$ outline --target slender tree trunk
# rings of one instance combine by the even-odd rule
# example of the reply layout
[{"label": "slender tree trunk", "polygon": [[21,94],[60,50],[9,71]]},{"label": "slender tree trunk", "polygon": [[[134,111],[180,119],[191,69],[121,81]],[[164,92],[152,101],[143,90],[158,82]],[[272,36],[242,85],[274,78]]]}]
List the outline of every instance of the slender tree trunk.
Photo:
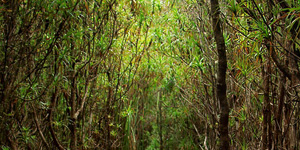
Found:
[{"label": "slender tree trunk", "polygon": [[162,109],[161,98],[159,101],[159,130],[160,144],[160,150],[163,150],[163,142],[162,127]]},{"label": "slender tree trunk", "polygon": [[264,150],[267,149],[271,149],[269,144],[271,144],[270,138],[271,134],[269,128],[270,128],[269,123],[270,125],[270,101],[269,97],[270,85],[269,86],[270,79],[270,75],[269,77],[270,71],[270,62],[268,61],[267,65],[266,63],[266,68],[262,67],[262,75],[264,82],[263,81],[264,87],[264,98],[263,115],[263,125],[262,123],[263,130],[262,141],[263,145],[262,149]]},{"label": "slender tree trunk", "polygon": [[[106,137],[105,142],[106,142],[105,146],[107,150],[110,150],[111,148],[111,140],[110,131],[111,133],[110,122],[112,115],[113,117],[112,112],[112,103],[113,91],[113,87],[111,86],[109,86],[107,98],[106,107],[105,121],[106,127]],[[107,73],[107,76],[109,84],[113,83],[112,82],[112,75],[109,70]]]},{"label": "slender tree trunk", "polygon": [[285,87],[286,77],[281,73],[279,89],[279,99],[278,106],[275,119],[276,119],[275,122],[275,140],[274,146],[275,144],[275,150],[279,149],[280,146],[282,146],[282,140],[281,142],[282,136],[282,118],[284,102],[285,92]]},{"label": "slender tree trunk", "polygon": [[[296,141],[296,137],[294,125],[292,124],[294,124],[293,120],[295,119],[294,112],[294,107],[292,104],[293,96],[291,96],[291,97],[287,103],[285,109],[286,107],[286,129],[284,137],[285,139],[285,144],[286,149],[294,149]],[[297,74],[299,71],[298,67],[299,69],[297,58],[293,55],[290,54],[289,59],[290,60],[289,63],[291,70],[292,74],[290,86],[291,86],[291,89],[293,89],[292,94],[298,96],[299,96],[298,93],[300,93],[299,88],[297,88],[297,87],[299,83],[300,82],[298,76],[297,78]],[[296,46],[292,41],[289,42],[290,46],[290,51],[295,54]]]},{"label": "slender tree trunk", "polygon": [[54,88],[56,88],[52,96],[50,105],[49,114],[49,127],[51,135],[52,136],[54,145],[60,150],[64,150],[65,149],[60,143],[57,137],[53,128],[53,112],[56,106],[56,103],[58,95],[58,91],[57,87]]},{"label": "slender tree trunk", "polygon": [[228,133],[229,108],[228,105],[226,93],[226,77],[227,63],[226,50],[225,41],[223,36],[223,32],[220,25],[221,21],[219,17],[220,11],[218,0],[211,0],[212,24],[213,22],[214,37],[217,44],[218,58],[219,63],[218,64],[217,88],[217,98],[219,101],[221,109],[220,121],[219,122],[220,142],[220,149],[222,150],[226,150],[230,149],[230,139]]},{"label": "slender tree trunk", "polygon": [[75,73],[76,75],[75,68],[75,62],[73,65],[74,72],[72,76],[72,80],[71,95],[70,100],[71,112],[70,117],[71,115],[70,123],[71,139],[70,146],[71,150],[77,150],[77,140],[76,131],[77,133],[76,128],[76,122],[77,120],[75,116],[76,110],[76,88],[77,90],[76,81],[76,77]]},{"label": "slender tree trunk", "polygon": [[283,145],[285,146],[282,146],[286,149],[289,149],[290,147],[290,124],[291,118],[290,120],[291,116],[290,118],[291,114],[291,108],[292,110],[291,104],[292,103],[288,102],[285,105],[285,118],[284,133],[283,137],[284,141]]},{"label": "slender tree trunk", "polygon": [[163,142],[162,127],[162,113],[161,106],[162,108],[161,103],[161,96],[160,94],[162,93],[158,92],[157,99],[157,123],[159,127],[159,134],[158,132],[159,136],[159,141],[160,145],[159,149],[162,150],[163,150]]}]

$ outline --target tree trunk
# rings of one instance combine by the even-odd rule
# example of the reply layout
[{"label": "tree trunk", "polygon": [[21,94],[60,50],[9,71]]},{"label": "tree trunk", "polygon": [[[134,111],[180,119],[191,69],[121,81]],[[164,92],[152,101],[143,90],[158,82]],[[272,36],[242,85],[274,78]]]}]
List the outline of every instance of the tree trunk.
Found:
[{"label": "tree trunk", "polygon": [[281,145],[282,147],[282,120],[284,101],[285,93],[285,88],[286,78],[283,73],[281,73],[279,89],[279,99],[278,106],[275,119],[275,127],[276,125],[275,132],[275,143],[274,141],[275,148],[274,146],[275,150],[277,150]]},{"label": "tree trunk", "polygon": [[[269,128],[270,130],[270,128],[269,124],[271,123],[270,114],[270,103],[269,94],[270,88],[269,84],[270,80],[270,64],[269,59],[267,65],[266,63],[266,68],[262,67],[262,75],[264,82],[263,81],[264,87],[264,98],[263,115],[263,123],[262,125],[263,129],[262,142],[263,146],[262,148],[263,150],[267,149],[271,149],[271,146],[268,144],[271,144],[271,137],[270,139],[271,134]],[[263,67],[263,64],[262,65]]]},{"label": "tree trunk", "polygon": [[76,91],[77,87],[76,82],[76,74],[75,67],[75,63],[74,61],[73,67],[74,71],[72,76],[72,80],[71,95],[70,100],[71,112],[70,117],[71,115],[70,121],[70,125],[71,139],[70,146],[71,150],[77,150],[77,146],[76,125],[77,118],[75,117],[76,109]]},{"label": "tree trunk", "polygon": [[[106,127],[106,137],[105,142],[106,142],[105,146],[107,150],[108,150],[112,149],[111,144],[112,146],[111,139],[112,141],[110,134],[111,131],[110,124],[111,117],[113,117],[112,107],[112,103],[113,93],[114,95],[113,91],[113,87],[111,86],[109,86],[107,98],[106,107],[105,121]],[[113,76],[108,70],[107,75],[107,76],[109,84],[111,84],[113,79],[112,80]]]},{"label": "tree trunk", "polygon": [[[286,127],[285,136],[284,134],[285,141],[284,146],[285,144],[286,149],[294,149],[296,141],[295,129],[293,123],[294,125],[294,111],[295,109],[293,105],[293,97],[292,95],[288,101],[287,100],[286,107]],[[290,86],[291,86],[291,89],[293,89],[292,94],[298,97],[300,92],[298,86],[299,82],[300,82],[298,77],[297,76],[298,72],[299,74],[299,68],[297,58],[293,55],[291,54],[294,53],[295,55],[296,45],[292,42],[294,41],[290,41],[290,51],[292,52],[289,57],[289,63],[291,70],[292,74]]]},{"label": "tree trunk", "polygon": [[226,79],[227,61],[226,52],[225,41],[223,36],[223,32],[220,25],[221,21],[219,17],[220,11],[218,0],[211,0],[212,24],[213,22],[214,37],[217,44],[218,58],[218,66],[217,87],[217,98],[220,104],[221,110],[219,125],[220,139],[220,149],[222,150],[226,150],[230,149],[230,139],[228,133],[229,108],[228,105],[226,93]]}]

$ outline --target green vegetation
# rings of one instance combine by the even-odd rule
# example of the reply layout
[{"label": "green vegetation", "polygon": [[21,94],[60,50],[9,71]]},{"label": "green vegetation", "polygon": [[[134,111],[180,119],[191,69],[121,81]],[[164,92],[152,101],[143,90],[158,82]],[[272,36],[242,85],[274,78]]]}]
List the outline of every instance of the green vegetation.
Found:
[{"label": "green vegetation", "polygon": [[300,54],[299,35],[300,2],[287,0],[169,0],[0,0],[0,148],[4,150],[33,149],[108,149],[148,150],[157,149],[264,149],[300,149],[300,86]]}]

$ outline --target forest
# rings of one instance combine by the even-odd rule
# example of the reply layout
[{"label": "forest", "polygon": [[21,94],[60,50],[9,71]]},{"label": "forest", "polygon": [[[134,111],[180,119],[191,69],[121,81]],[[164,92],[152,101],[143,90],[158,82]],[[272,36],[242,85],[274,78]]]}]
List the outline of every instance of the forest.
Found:
[{"label": "forest", "polygon": [[288,0],[0,0],[0,149],[5,150],[86,150],[90,149],[109,150],[119,149],[130,150],[230,150],[300,150],[300,1]]}]

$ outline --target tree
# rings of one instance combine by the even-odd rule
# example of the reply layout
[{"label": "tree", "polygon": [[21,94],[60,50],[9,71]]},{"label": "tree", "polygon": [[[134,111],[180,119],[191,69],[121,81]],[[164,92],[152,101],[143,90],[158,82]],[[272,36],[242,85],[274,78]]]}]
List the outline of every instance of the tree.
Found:
[{"label": "tree", "polygon": [[299,7],[300,1],[282,0],[228,0],[224,1],[212,0],[85,0],[0,0],[0,145],[0,149],[134,149],[231,149],[300,149],[300,81]]},{"label": "tree", "polygon": [[220,12],[220,8],[219,5],[218,0],[211,0],[211,8],[212,22],[212,26],[214,33],[214,37],[217,45],[218,57],[218,65],[217,86],[217,98],[219,102],[221,109],[219,124],[220,140],[220,150],[226,150],[230,149],[230,139],[228,133],[229,108],[227,100],[226,85],[226,79],[227,63],[226,50],[225,41],[223,36],[223,32],[221,28],[221,21],[219,16]]}]

